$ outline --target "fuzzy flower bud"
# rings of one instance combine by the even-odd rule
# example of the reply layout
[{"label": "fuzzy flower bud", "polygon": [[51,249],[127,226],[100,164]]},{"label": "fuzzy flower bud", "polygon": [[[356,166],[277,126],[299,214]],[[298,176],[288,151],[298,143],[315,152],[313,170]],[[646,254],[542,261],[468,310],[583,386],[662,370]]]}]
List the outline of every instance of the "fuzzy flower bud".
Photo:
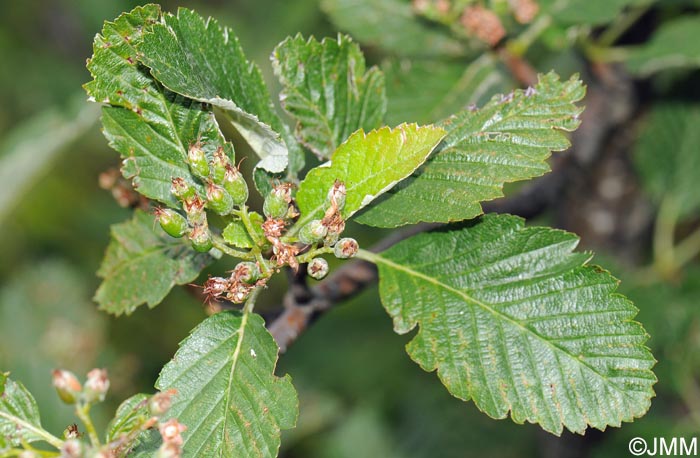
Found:
[{"label": "fuzzy flower bud", "polygon": [[207,197],[207,207],[211,209],[215,212],[221,215],[229,214],[233,208],[233,200],[227,191],[222,187],[212,182],[209,182],[206,189]]},{"label": "fuzzy flower bud", "polygon": [[342,238],[335,244],[334,249],[334,253],[337,258],[345,259],[354,257],[357,253],[359,246],[356,240],[352,238]]},{"label": "fuzzy flower bud", "polygon": [[154,458],[181,458],[181,453],[180,446],[176,444],[172,443],[164,442],[159,448]]},{"label": "fuzzy flower bud", "polygon": [[87,378],[84,389],[85,399],[88,403],[99,402],[103,401],[110,386],[110,382],[107,373],[106,369],[93,369],[87,374]]},{"label": "fuzzy flower bud", "polygon": [[196,251],[203,252],[208,252],[213,246],[210,232],[207,224],[199,224],[194,226],[188,235],[191,242],[192,246]]},{"label": "fuzzy flower bud", "polygon": [[321,280],[327,275],[329,271],[329,267],[328,263],[325,259],[321,258],[313,258],[309,263],[307,267],[307,271],[309,275],[313,278],[317,280]]},{"label": "fuzzy flower bud", "polygon": [[210,165],[211,177],[214,182],[218,183],[222,183],[224,179],[227,168],[231,166],[231,163],[223,148],[224,147],[219,146],[215,152],[212,160],[209,165]]},{"label": "fuzzy flower bud", "polygon": [[164,423],[159,425],[159,431],[164,443],[168,443],[173,444],[180,446],[183,444],[183,439],[181,433],[185,431],[187,427],[179,422],[176,418],[173,418]]},{"label": "fuzzy flower bud", "polygon": [[72,372],[64,370],[54,370],[52,373],[52,382],[61,400],[67,404],[73,404],[76,402],[77,398],[82,391],[82,387],[76,376]]},{"label": "fuzzy flower bud", "polygon": [[209,177],[210,173],[209,167],[204,150],[202,148],[202,143],[199,141],[189,146],[188,153],[188,161],[192,174],[201,179],[205,179]]},{"label": "fuzzy flower bud", "polygon": [[174,388],[166,391],[157,393],[150,398],[148,406],[149,406],[149,412],[154,416],[161,416],[167,412],[170,408],[172,404],[172,398],[178,392]]},{"label": "fuzzy flower bud", "polygon": [[248,199],[249,193],[247,184],[238,169],[232,166],[227,166],[222,184],[233,200],[234,205],[239,206],[243,205]]},{"label": "fuzzy flower bud", "polygon": [[275,219],[279,219],[283,218],[287,215],[289,204],[291,201],[291,190],[289,186],[281,185],[274,188],[265,199],[263,206],[263,211],[266,217]]},{"label": "fuzzy flower bud", "polygon": [[331,188],[328,193],[326,203],[329,208],[334,208],[336,212],[338,212],[343,209],[346,201],[346,193],[347,193],[345,184],[341,180],[336,180]]},{"label": "fuzzy flower bud", "polygon": [[60,452],[60,458],[82,458],[85,451],[82,442],[77,439],[70,439],[65,441],[61,447]]},{"label": "fuzzy flower bud", "polygon": [[307,224],[300,229],[299,234],[299,239],[302,243],[307,244],[314,244],[320,241],[326,236],[328,231],[327,227],[323,224],[321,220],[313,220]]},{"label": "fuzzy flower bud", "polygon": [[171,185],[171,193],[175,196],[182,201],[189,199],[195,196],[196,192],[193,186],[190,185],[185,179],[180,177],[172,178]]},{"label": "fuzzy flower bud", "polygon": [[156,208],[155,213],[161,227],[168,235],[177,238],[184,236],[188,228],[187,220],[179,213],[171,209],[163,208]]}]

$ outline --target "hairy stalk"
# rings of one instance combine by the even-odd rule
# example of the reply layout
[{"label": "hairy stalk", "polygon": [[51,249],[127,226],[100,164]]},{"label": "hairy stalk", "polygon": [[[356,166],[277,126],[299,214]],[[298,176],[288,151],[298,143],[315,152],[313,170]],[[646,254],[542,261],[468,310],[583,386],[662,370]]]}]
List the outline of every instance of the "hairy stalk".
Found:
[{"label": "hairy stalk", "polygon": [[76,414],[81,421],[85,427],[89,437],[92,445],[98,449],[101,445],[100,440],[96,430],[89,413],[90,412],[91,404],[89,403],[84,403],[84,404],[76,406]]},{"label": "hairy stalk", "polygon": [[225,242],[222,237],[212,233],[212,245],[224,253],[228,255],[239,259],[250,260],[254,259],[254,256],[249,252],[234,249],[229,246]]},{"label": "hairy stalk", "polygon": [[662,200],[655,223],[653,243],[654,263],[655,267],[662,276],[667,277],[672,276],[677,268],[675,257],[674,240],[674,234],[678,217],[678,209],[676,203],[672,197],[667,197]]},{"label": "hairy stalk", "polygon": [[262,274],[266,277],[270,277],[271,272],[262,254],[260,247],[262,241],[254,229],[249,215],[247,206],[243,205],[237,214],[240,217],[249,236],[253,242],[252,252],[259,265]]}]

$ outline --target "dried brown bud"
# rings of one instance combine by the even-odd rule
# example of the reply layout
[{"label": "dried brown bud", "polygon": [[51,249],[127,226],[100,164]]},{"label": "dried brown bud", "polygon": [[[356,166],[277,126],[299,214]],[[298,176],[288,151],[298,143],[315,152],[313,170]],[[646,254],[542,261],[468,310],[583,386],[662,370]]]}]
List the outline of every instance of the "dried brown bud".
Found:
[{"label": "dried brown bud", "polygon": [[507,34],[499,18],[494,12],[479,5],[474,5],[465,8],[460,19],[461,23],[469,35],[475,36],[480,40],[493,47]]},{"label": "dried brown bud", "polygon": [[296,272],[299,267],[299,263],[295,256],[299,253],[299,248],[293,245],[286,244],[282,243],[279,243],[273,246],[273,251],[276,257],[277,264],[280,266],[287,264]]},{"label": "dried brown bud", "polygon": [[286,225],[285,220],[281,219],[268,218],[263,224],[262,227],[265,237],[269,239],[275,239],[281,237],[284,231]]},{"label": "dried brown bud", "polygon": [[223,295],[228,291],[230,284],[229,279],[224,278],[220,277],[209,277],[205,283],[203,293],[209,298],[213,297],[217,298]]},{"label": "dried brown bud", "polygon": [[343,259],[351,258],[355,256],[359,250],[359,246],[356,240],[352,238],[342,238],[335,244],[334,249],[334,253],[336,257]]},{"label": "dried brown bud", "polygon": [[77,424],[76,425],[75,423],[70,425],[65,429],[63,434],[65,439],[76,439],[81,437]]}]

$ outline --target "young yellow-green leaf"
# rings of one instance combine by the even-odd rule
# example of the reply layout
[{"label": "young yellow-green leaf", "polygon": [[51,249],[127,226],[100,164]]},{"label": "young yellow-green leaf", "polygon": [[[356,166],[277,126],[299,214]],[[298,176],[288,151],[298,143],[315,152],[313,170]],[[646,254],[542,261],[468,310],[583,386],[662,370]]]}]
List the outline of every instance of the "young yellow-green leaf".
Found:
[{"label": "young yellow-green leaf", "polygon": [[514,421],[538,423],[547,431],[560,435],[564,427],[580,434],[589,426],[600,429],[639,417],[648,410],[656,379],[651,369],[656,361],[644,344],[648,337],[641,325],[633,320],[638,310],[623,296],[615,293],[618,281],[599,267],[586,265],[590,254],[572,252],[579,241],[574,234],[542,227],[526,227],[522,219],[508,215],[484,216],[471,227],[422,234],[406,240],[378,255],[363,253],[363,257],[378,263],[381,300],[392,318],[396,332],[404,335],[419,325],[419,331],[407,346],[408,354],[426,371],[437,370],[440,379],[454,396],[464,400],[473,399],[478,408],[494,418],[505,418],[509,412]]},{"label": "young yellow-green leaf", "polygon": [[296,198],[302,216],[298,223],[298,227],[311,220],[322,216],[328,193],[336,180],[340,180],[345,184],[347,193],[345,206],[342,211],[343,218],[347,219],[378,196],[415,171],[426,159],[446,133],[442,128],[434,126],[424,126],[420,127],[415,124],[402,124],[393,129],[386,127],[366,133],[362,129],[352,135],[334,152],[329,166],[323,166],[312,169],[301,183]]},{"label": "young yellow-green leaf", "polygon": [[148,403],[150,396],[142,393],[139,393],[127,399],[121,403],[116,412],[114,417],[110,422],[106,434],[106,444],[119,439],[122,435],[129,434],[151,417],[149,410]]},{"label": "young yellow-green leaf", "polygon": [[194,252],[186,239],[176,239],[169,236],[154,222],[154,217],[137,209],[132,220],[112,226],[112,239],[98,273],[103,280],[95,295],[95,299],[102,310],[118,315],[131,313],[144,302],[152,309],[163,300],[173,286],[186,284],[194,280],[199,274],[213,259],[210,254]]},{"label": "young yellow-green leaf", "polygon": [[671,199],[681,217],[687,216],[694,212],[700,205],[697,180],[700,175],[700,155],[699,151],[700,139],[700,105],[678,104],[657,104],[652,110],[638,140],[635,151],[635,163],[648,193],[658,204],[665,198]]},{"label": "young yellow-green leaf", "polygon": [[168,89],[192,99],[211,104],[225,110],[234,125],[261,159],[259,167],[271,173],[283,172],[287,165],[287,147],[279,135],[284,129],[281,121],[275,112],[269,93],[258,67],[247,60],[238,40],[232,30],[222,27],[212,17],[206,20],[191,9],[179,8],[177,15],[163,14],[161,22],[151,27],[138,47],[142,54],[140,58],[151,70],[152,75]]},{"label": "young yellow-green leaf", "polygon": [[280,445],[280,430],[294,427],[298,413],[298,399],[289,375],[279,379],[274,374],[279,349],[265,327],[263,319],[254,313],[222,312],[209,317],[194,329],[189,337],[182,342],[173,360],[164,367],[156,384],[159,390],[177,389],[177,394],[166,417],[176,418],[188,428],[183,434],[183,458],[272,457],[276,456]]},{"label": "young yellow-green leaf", "polygon": [[[240,219],[236,219],[226,226],[221,235],[228,244],[238,248],[254,248],[254,242],[249,235],[244,223]],[[251,212],[249,215],[253,228],[257,234],[259,239],[264,239],[264,232],[262,228],[262,225],[264,221],[262,215],[256,212]]]},{"label": "young yellow-green leaf", "polygon": [[87,65],[94,79],[83,87],[95,101],[111,105],[103,108],[102,120],[105,134],[110,143],[124,158],[122,173],[133,182],[136,189],[145,196],[172,206],[179,205],[170,191],[172,177],[182,177],[203,192],[202,184],[192,176],[186,161],[187,150],[190,144],[200,139],[209,158],[219,146],[223,146],[232,157],[232,147],[225,142],[211,110],[202,104],[169,92],[151,78],[147,69],[139,63],[136,47],[142,40],[144,32],[152,27],[159,15],[159,7],[154,5],[135,8],[132,12],[123,14],[113,22],[105,22],[102,32],[95,37],[93,56]]},{"label": "young yellow-green leaf", "polygon": [[283,87],[280,97],[283,106],[296,120],[296,137],[320,158],[327,159],[350,134],[361,128],[368,131],[380,126],[386,109],[386,102],[383,73],[375,66],[366,71],[365,60],[360,47],[347,36],[339,35],[337,39],[324,38],[320,43],[313,37],[306,40],[300,35],[282,41],[274,50],[272,56],[273,68]]},{"label": "young yellow-green leaf", "polygon": [[482,213],[480,202],[501,197],[504,183],[528,179],[542,175],[550,170],[546,160],[553,151],[566,150],[570,144],[564,131],[572,131],[578,127],[581,109],[574,104],[583,98],[586,90],[577,76],[562,82],[555,73],[540,76],[536,87],[526,90],[517,90],[505,96],[496,95],[480,110],[466,110],[440,123],[449,133],[420,170],[420,174],[402,182],[356,218],[359,223],[380,227],[393,227],[420,222],[446,222],[470,219]]},{"label": "young yellow-green leaf", "polygon": [[432,56],[453,57],[464,56],[468,51],[465,46],[452,36],[446,28],[434,27],[419,18],[413,11],[411,2],[406,0],[323,0],[321,6],[328,13],[332,22],[340,29],[348,32],[358,40],[368,46],[379,47],[393,54],[401,56]]},{"label": "young yellow-green leaf", "polygon": [[0,436],[6,443],[16,446],[23,442],[33,442],[47,440],[47,433],[42,429],[38,407],[33,397],[21,383],[11,380],[6,373],[0,372]]},{"label": "young yellow-green leaf", "polygon": [[700,68],[700,43],[697,39],[697,34],[700,29],[700,15],[689,15],[665,22],[646,43],[631,50],[626,61],[627,67],[634,73],[645,76],[668,69],[677,68]]}]

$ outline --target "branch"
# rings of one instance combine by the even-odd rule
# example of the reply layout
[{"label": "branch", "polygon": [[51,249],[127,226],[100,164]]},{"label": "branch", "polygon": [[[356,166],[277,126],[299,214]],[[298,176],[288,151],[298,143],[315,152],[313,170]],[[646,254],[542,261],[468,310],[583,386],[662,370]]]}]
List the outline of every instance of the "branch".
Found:
[{"label": "branch", "polygon": [[[586,106],[580,128],[572,134],[572,149],[566,155],[557,155],[552,162],[553,171],[549,174],[522,186],[519,192],[510,197],[483,203],[484,212],[508,213],[528,218],[538,216],[564,199],[567,186],[587,175],[604,150],[601,146],[605,143],[616,126],[628,119],[633,106],[631,81],[623,74],[610,67],[597,67],[592,69],[593,74],[585,102]],[[343,265],[317,286],[310,287],[307,283],[305,269],[300,269],[298,274],[289,274],[289,288],[283,300],[283,312],[270,323],[268,328],[283,353],[303,331],[321,315],[336,305],[358,294],[377,281],[377,271],[375,265],[362,260],[354,260]],[[372,247],[370,251],[379,252],[415,234],[436,228],[440,224],[420,224],[395,232]]]}]

